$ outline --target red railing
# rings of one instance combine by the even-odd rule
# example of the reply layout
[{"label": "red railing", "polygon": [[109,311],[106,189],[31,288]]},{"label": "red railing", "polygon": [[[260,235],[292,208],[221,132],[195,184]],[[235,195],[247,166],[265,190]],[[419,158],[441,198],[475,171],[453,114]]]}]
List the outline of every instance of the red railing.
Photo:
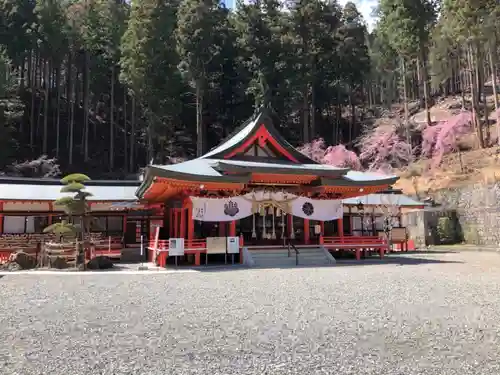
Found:
[{"label": "red railing", "polygon": [[[206,239],[193,239],[191,240],[185,240],[184,248],[186,253],[189,253],[189,251],[202,251],[200,252],[206,251]],[[154,249],[157,251],[168,251],[169,247],[169,240],[158,240],[157,247],[155,247],[156,243],[154,240],[150,240],[148,248],[150,249]]]},{"label": "red railing", "polygon": [[[148,247],[148,261],[153,262],[162,267],[166,266],[166,260],[168,256],[169,248],[169,240],[150,240]],[[206,253],[206,239],[192,239],[190,240],[186,239],[184,245],[184,254],[194,254],[198,258],[200,253]]]},{"label": "red railing", "polygon": [[320,236],[320,244],[329,250],[337,251],[342,250],[354,251],[357,260],[361,260],[361,251],[374,249],[378,250],[381,258],[383,257],[388,248],[388,244],[387,239],[376,236],[354,236],[332,237],[326,237]]},{"label": "red railing", "polygon": [[106,239],[98,240],[92,242],[92,253],[91,257],[100,256],[105,256],[115,258],[121,258],[121,252],[123,248],[123,242],[121,237],[111,237],[111,236]]},{"label": "red railing", "polygon": [[10,255],[14,252],[12,251],[0,251],[0,264],[2,264],[8,262]]},{"label": "red railing", "polygon": [[383,238],[376,236],[345,236],[341,237],[320,237],[320,243],[326,246],[329,245],[343,245],[348,246],[352,245],[357,246],[373,245],[380,246],[385,244],[386,246],[387,241]]}]

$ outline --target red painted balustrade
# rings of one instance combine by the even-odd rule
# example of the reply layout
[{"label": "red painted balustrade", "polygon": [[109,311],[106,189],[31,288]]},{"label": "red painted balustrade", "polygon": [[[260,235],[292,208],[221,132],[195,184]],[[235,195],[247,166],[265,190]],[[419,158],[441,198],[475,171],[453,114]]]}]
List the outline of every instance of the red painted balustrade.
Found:
[{"label": "red painted balustrade", "polygon": [[96,239],[92,242],[91,247],[91,257],[100,256],[105,256],[111,258],[121,258],[121,252],[124,247],[123,241],[122,237],[116,236],[111,236],[109,237],[105,237],[100,239]]},{"label": "red painted balustrade", "polygon": [[[169,251],[169,240],[158,240],[156,247],[156,241],[149,241],[148,252],[148,260],[155,263],[161,267],[165,267]],[[195,265],[200,265],[200,253],[206,253],[206,239],[191,239],[193,240],[185,239],[185,246],[184,254],[195,254]]]},{"label": "red painted balustrade", "polygon": [[[4,263],[8,261],[11,254],[20,250],[30,254],[36,254],[40,252],[41,247],[44,242],[51,242],[56,237],[52,234],[35,234],[4,234],[0,235],[0,263]],[[87,259],[97,256],[107,256],[111,258],[120,258],[123,245],[122,237],[116,236],[107,237],[100,233],[91,233],[90,236],[86,236],[87,240],[91,242],[91,248],[86,250],[87,255]]]},{"label": "red painted balustrade", "polygon": [[353,251],[355,254],[357,260],[361,260],[361,252],[364,250],[378,250],[381,258],[383,258],[385,252],[389,250],[387,239],[376,236],[354,236],[332,237],[326,237],[320,236],[320,245],[322,245],[329,250],[338,251],[342,250]]}]

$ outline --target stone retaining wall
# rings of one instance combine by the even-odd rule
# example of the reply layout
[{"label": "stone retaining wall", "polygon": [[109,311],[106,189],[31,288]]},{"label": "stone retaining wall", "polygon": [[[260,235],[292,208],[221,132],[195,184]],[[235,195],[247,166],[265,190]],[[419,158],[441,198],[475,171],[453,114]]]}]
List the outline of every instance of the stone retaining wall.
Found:
[{"label": "stone retaining wall", "polygon": [[492,185],[477,185],[438,191],[431,195],[440,206],[427,209],[421,212],[407,214],[405,220],[411,236],[418,246],[436,244],[431,232],[436,224],[437,218],[441,215],[448,215],[456,211],[458,231],[465,243],[478,245],[495,246],[500,245],[500,183]]}]

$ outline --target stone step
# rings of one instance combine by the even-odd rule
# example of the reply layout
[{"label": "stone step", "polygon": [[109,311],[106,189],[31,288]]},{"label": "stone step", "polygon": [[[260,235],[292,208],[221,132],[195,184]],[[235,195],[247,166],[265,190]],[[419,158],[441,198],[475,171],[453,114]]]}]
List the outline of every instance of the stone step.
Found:
[{"label": "stone step", "polygon": [[[260,258],[277,257],[288,257],[288,254],[286,253],[281,253],[271,252],[273,253],[256,254],[252,253],[252,257],[256,258]],[[293,256],[295,256],[294,254]]]},{"label": "stone step", "polygon": [[[249,250],[255,266],[260,267],[268,267],[291,266],[296,265],[296,253],[292,250],[289,257],[287,248],[273,248],[271,249]],[[332,263],[321,248],[303,248],[297,250],[299,251],[298,258],[298,265],[327,265]]]}]

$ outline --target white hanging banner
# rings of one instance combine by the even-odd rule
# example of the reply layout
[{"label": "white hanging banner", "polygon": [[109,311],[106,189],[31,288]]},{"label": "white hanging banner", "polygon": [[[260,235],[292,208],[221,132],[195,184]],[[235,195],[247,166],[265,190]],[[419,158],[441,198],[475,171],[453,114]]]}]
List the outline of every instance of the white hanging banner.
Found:
[{"label": "white hanging banner", "polygon": [[329,221],[338,219],[343,217],[343,206],[341,200],[315,200],[304,197],[298,197],[297,199],[291,202],[291,214],[301,218],[320,221]]},{"label": "white hanging banner", "polygon": [[329,221],[341,218],[343,215],[343,206],[341,200],[316,200],[304,197],[300,197],[293,194],[277,192],[278,193],[262,192],[261,191],[230,198],[207,198],[191,197],[193,205],[193,210],[192,214],[194,220],[212,222],[224,222],[242,219],[256,213],[265,212],[267,207],[275,207],[288,214],[306,219],[321,221]]},{"label": "white hanging banner", "polygon": [[230,198],[205,198],[191,197],[193,205],[193,210],[192,214],[194,220],[212,222],[227,222],[241,219],[252,215],[252,202],[247,200],[240,196]]}]

